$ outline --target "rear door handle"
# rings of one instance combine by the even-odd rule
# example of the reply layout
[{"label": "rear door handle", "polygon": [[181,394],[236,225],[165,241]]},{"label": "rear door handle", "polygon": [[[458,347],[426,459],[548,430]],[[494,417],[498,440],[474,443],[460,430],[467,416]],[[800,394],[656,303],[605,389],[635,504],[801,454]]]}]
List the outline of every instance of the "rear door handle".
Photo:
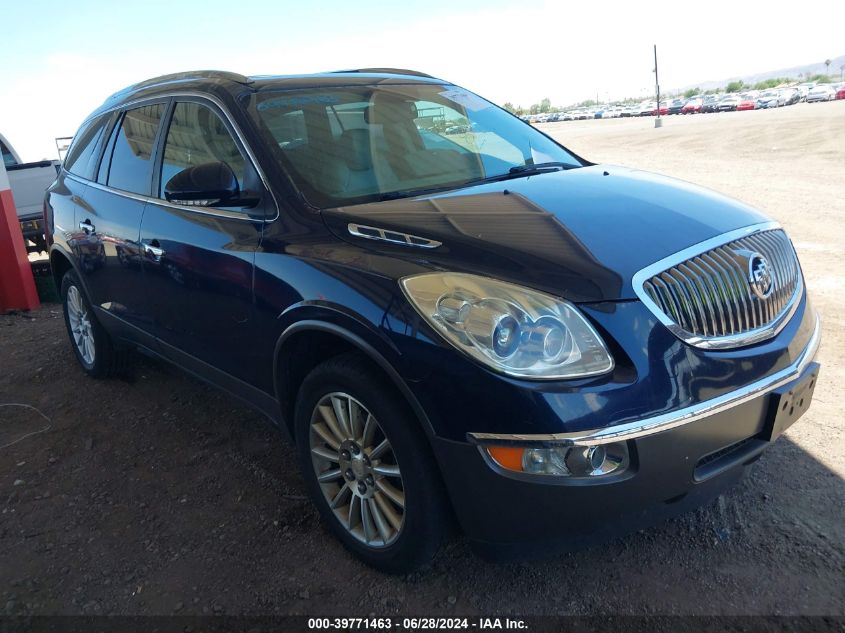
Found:
[{"label": "rear door handle", "polygon": [[86,219],[86,220],[79,222],[79,228],[86,234],[90,234],[94,232],[96,227],[91,223],[90,219]]},{"label": "rear door handle", "polygon": [[165,250],[161,248],[158,240],[155,239],[148,243],[144,242],[143,247],[144,251],[153,257],[155,261],[159,261],[165,254]]}]

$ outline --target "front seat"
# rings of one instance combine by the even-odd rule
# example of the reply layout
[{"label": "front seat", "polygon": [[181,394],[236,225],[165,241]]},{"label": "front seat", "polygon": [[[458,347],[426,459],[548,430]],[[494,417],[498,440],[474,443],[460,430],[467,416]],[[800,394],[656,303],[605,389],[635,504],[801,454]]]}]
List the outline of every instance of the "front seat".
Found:
[{"label": "front seat", "polygon": [[378,183],[374,169],[369,133],[367,129],[346,129],[339,138],[340,154],[346,166],[344,182],[339,183],[342,191],[348,195],[371,193],[379,190]]}]

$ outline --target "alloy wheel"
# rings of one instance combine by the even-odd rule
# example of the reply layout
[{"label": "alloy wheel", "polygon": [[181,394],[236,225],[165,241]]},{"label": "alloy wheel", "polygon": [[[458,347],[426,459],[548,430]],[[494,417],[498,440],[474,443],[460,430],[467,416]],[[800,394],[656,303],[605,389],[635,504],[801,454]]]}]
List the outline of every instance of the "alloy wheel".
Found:
[{"label": "alloy wheel", "polygon": [[335,517],[346,531],[367,547],[382,548],[394,543],[403,529],[405,516],[405,494],[399,465],[392,447],[375,417],[363,404],[348,394],[335,391],[322,397],[311,414],[309,445],[315,475],[325,498]]},{"label": "alloy wheel", "polygon": [[80,292],[77,287],[72,285],[67,290],[67,302],[68,318],[73,340],[80,355],[87,365],[93,365],[95,358],[95,341],[90,317]]}]

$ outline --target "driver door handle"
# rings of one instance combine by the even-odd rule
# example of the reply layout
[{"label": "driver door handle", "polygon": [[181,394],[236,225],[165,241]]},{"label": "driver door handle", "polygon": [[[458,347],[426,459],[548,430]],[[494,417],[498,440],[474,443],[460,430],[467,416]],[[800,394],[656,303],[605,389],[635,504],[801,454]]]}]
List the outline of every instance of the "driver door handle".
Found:
[{"label": "driver door handle", "polygon": [[91,223],[90,219],[88,219],[79,222],[79,228],[86,234],[90,234],[95,232],[95,226]]}]

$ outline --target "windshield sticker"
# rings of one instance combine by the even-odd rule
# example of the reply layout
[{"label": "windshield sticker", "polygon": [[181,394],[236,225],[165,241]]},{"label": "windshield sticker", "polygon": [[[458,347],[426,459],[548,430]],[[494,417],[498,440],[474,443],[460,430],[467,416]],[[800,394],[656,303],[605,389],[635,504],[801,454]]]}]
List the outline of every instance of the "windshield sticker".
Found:
[{"label": "windshield sticker", "polygon": [[491,107],[490,103],[478,96],[466,91],[456,90],[449,90],[438,93],[443,97],[456,103],[471,111],[479,111]]},{"label": "windshield sticker", "polygon": [[328,105],[336,104],[340,101],[336,97],[329,95],[300,95],[296,96],[291,96],[279,97],[266,100],[258,104],[257,109],[260,111],[266,111],[274,109],[298,107],[317,104]]}]

